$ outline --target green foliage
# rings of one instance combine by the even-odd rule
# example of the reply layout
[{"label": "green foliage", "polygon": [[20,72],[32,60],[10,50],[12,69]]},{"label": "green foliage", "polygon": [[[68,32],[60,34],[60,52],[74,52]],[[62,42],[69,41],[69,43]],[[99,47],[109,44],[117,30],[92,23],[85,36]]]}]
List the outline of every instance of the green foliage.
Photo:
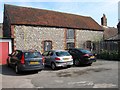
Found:
[{"label": "green foliage", "polygon": [[118,52],[116,51],[110,51],[110,52],[106,50],[102,50],[99,55],[99,58],[103,59],[112,60],[118,60]]}]

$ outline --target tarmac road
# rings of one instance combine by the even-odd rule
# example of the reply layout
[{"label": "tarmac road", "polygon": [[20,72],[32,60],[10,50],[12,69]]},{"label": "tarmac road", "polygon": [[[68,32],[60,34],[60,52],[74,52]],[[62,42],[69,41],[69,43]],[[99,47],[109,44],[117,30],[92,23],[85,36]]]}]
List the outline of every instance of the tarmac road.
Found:
[{"label": "tarmac road", "polygon": [[97,62],[95,62],[90,66],[84,66],[76,67],[74,66],[70,68],[64,68],[57,70],[54,71],[52,70],[48,67],[41,71],[37,72],[30,72],[24,73],[19,75],[15,74],[14,70],[5,66],[2,67],[2,72],[0,75],[2,78],[2,88],[118,88],[118,61],[113,61],[97,60]]}]

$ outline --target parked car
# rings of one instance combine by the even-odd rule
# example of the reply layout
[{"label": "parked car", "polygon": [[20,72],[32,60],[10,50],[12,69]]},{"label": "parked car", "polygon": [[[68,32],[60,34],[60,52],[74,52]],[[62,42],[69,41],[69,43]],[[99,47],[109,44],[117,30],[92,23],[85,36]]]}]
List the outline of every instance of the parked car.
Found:
[{"label": "parked car", "polygon": [[20,50],[16,50],[11,53],[13,54],[9,54],[8,58],[7,59],[7,65],[14,68],[16,73],[20,73],[22,71],[26,71],[37,70],[38,71],[43,69],[44,67],[44,59],[41,54],[41,53],[35,50],[24,50],[26,51]]},{"label": "parked car", "polygon": [[72,48],[67,51],[72,55],[73,59],[73,62],[75,66],[82,65],[90,65],[97,60],[96,59],[95,53],[94,55],[91,51],[83,49],[76,48]]},{"label": "parked car", "polygon": [[52,50],[48,51],[45,51],[42,55],[44,56],[45,60],[45,65],[49,66],[54,70],[58,67],[71,67],[73,65],[73,61],[72,56],[67,52],[69,51],[61,50]]}]

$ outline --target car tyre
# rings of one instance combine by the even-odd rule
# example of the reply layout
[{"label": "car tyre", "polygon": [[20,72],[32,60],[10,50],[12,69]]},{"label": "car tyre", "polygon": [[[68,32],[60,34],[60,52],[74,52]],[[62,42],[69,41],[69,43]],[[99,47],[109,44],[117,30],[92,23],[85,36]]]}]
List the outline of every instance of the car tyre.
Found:
[{"label": "car tyre", "polygon": [[18,74],[20,73],[20,69],[19,71],[17,64],[15,67],[15,73]]},{"label": "car tyre", "polygon": [[51,63],[51,69],[54,70],[56,69],[56,67],[55,63]]},{"label": "car tyre", "polygon": [[80,64],[80,63],[79,59],[75,59],[74,62],[74,63],[75,66],[79,66]]}]

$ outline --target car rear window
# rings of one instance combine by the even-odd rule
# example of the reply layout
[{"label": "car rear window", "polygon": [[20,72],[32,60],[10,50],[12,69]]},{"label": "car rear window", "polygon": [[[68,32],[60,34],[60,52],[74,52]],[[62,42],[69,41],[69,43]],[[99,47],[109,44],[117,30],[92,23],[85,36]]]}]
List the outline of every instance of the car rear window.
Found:
[{"label": "car rear window", "polygon": [[80,51],[83,53],[87,54],[92,53],[90,51],[86,50],[82,49],[84,50],[81,49]]},{"label": "car rear window", "polygon": [[41,52],[26,52],[24,54],[26,59],[27,58],[41,58],[43,56],[39,53]]},{"label": "car rear window", "polygon": [[57,54],[55,55],[60,56],[70,56],[70,54],[66,51],[60,51],[55,53]]}]

